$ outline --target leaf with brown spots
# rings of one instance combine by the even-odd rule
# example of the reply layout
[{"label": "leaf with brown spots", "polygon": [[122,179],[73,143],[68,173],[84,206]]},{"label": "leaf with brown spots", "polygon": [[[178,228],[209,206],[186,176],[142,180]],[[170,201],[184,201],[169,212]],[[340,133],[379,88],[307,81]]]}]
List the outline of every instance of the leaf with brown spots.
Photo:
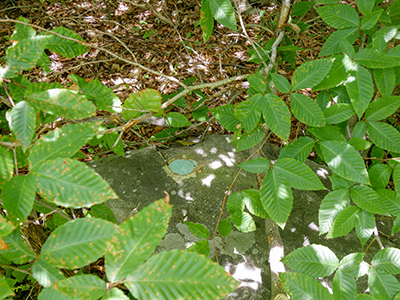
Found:
[{"label": "leaf with brown spots", "polygon": [[6,209],[9,220],[16,226],[27,218],[32,210],[36,194],[36,189],[35,184],[31,176],[18,175],[20,176],[15,176],[3,186],[2,195],[2,199],[5,210]]},{"label": "leaf with brown spots", "polygon": [[149,258],[164,236],[168,227],[168,223],[172,212],[172,206],[166,203],[164,199],[161,199],[143,209],[134,216],[128,219],[120,225],[120,229],[113,240],[108,246],[107,252],[105,258],[106,274],[109,281],[115,283],[129,275],[147,259]]},{"label": "leaf with brown spots", "polygon": [[12,261],[17,264],[23,264],[36,258],[36,255],[28,248],[24,242],[21,237],[21,232],[19,228],[14,230],[10,235],[3,237],[3,241],[11,247],[7,250],[0,250],[0,255]]},{"label": "leaf with brown spots", "polygon": [[118,198],[107,182],[103,180],[100,176],[87,166],[84,163],[70,159],[57,158],[53,160],[49,160],[35,166],[30,173],[33,176],[40,193],[43,197],[46,200],[65,207],[72,207],[76,208],[87,207],[113,199]]},{"label": "leaf with brown spots", "polygon": [[60,157],[61,158],[70,158],[89,140],[93,137],[97,128],[96,124],[92,123],[87,123],[83,124],[70,124],[54,130],[42,136],[41,139],[37,140],[30,152],[29,159],[31,168],[40,163]]},{"label": "leaf with brown spots", "polygon": [[44,244],[41,251],[40,258],[50,265],[68,269],[76,269],[92,263],[104,255],[107,243],[116,232],[117,226],[105,220],[92,218],[83,218],[74,220],[60,226],[54,231],[53,231]]},{"label": "leaf with brown spots", "polygon": [[145,263],[127,278],[125,284],[128,288],[134,297],[144,300],[156,299],[160,300],[181,299],[219,299],[224,297],[233,291],[238,287],[239,283],[228,274],[225,271],[222,266],[215,263],[203,256],[192,252],[177,250],[162,252],[152,257]]},{"label": "leaf with brown spots", "polygon": [[70,119],[79,119],[92,116],[94,115],[96,109],[93,103],[89,101],[83,96],[72,90],[55,88],[39,92],[26,95],[26,99],[34,106],[38,109],[58,116]]},{"label": "leaf with brown spots", "polygon": [[7,56],[7,63],[4,68],[0,68],[0,78],[11,78],[15,77],[17,72],[21,70],[27,70],[31,68],[36,65],[41,56],[46,45],[50,38],[46,36],[36,36],[34,37],[28,38],[18,42],[18,43],[11,47],[7,48],[6,52]]},{"label": "leaf with brown spots", "polygon": [[105,282],[98,277],[93,275],[88,274],[84,274],[67,278],[57,282],[54,284],[53,288],[70,297],[74,299],[85,299],[83,300],[92,299],[98,299],[103,296],[106,292],[106,286]]}]

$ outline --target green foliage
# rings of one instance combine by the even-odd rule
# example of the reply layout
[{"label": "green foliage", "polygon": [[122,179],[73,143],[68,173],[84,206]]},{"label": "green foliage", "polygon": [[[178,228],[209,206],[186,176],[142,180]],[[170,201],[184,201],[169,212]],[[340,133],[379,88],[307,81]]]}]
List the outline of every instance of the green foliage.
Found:
[{"label": "green foliage", "polygon": [[[196,253],[173,251],[152,255],[166,232],[173,208],[166,199],[159,200],[118,225],[111,211],[101,203],[117,197],[109,184],[83,163],[74,159],[80,148],[90,141],[102,139],[110,146],[117,141],[118,133],[108,136],[98,136],[97,132],[107,129],[98,122],[89,122],[82,119],[94,116],[97,110],[106,110],[113,113],[122,111],[121,102],[112,90],[95,80],[88,83],[76,74],[70,77],[78,86],[78,91],[68,89],[57,83],[33,83],[17,72],[39,65],[46,71],[48,58],[43,50],[48,49],[68,58],[80,55],[87,51],[87,47],[79,35],[62,27],[52,30],[56,34],[37,34],[31,27],[18,24],[11,38],[17,42],[6,50],[7,60],[0,72],[0,78],[8,88],[15,104],[6,114],[11,138],[1,135],[1,141],[13,142],[15,156],[4,145],[0,146],[0,181],[3,214],[0,218],[0,255],[2,266],[13,268],[16,264],[22,270],[30,269],[31,279],[43,287],[37,299],[109,299],[113,297],[128,299],[117,286],[123,284],[128,287],[131,294],[141,299],[194,299],[205,295],[214,299],[227,295],[237,287],[236,281],[225,272],[223,268]],[[123,105],[125,119],[138,118],[147,113],[157,113],[161,111],[161,95],[157,90],[148,89],[131,95]],[[40,249],[33,249],[21,228],[31,214],[43,213],[42,217],[50,234]],[[104,257],[106,279],[90,274],[83,274],[82,268]],[[170,111],[164,119],[176,128],[191,125],[186,116]],[[9,279],[2,277],[0,281],[0,299],[14,295],[17,290]],[[72,219],[68,212],[81,208],[91,208],[85,217]],[[59,269],[76,269],[75,275],[67,278]],[[56,117],[63,118],[68,125],[54,127]],[[220,232],[225,236],[229,234],[228,224],[221,225]],[[201,236],[207,240],[210,234],[200,230]],[[158,271],[165,267],[169,270],[160,276]],[[58,35],[78,40],[68,40]],[[23,22],[28,23],[27,19],[19,18]],[[44,134],[41,128],[48,128]],[[112,283],[113,289],[106,289]]]},{"label": "green foliage", "polygon": [[[257,145],[271,132],[287,143],[281,150],[277,161],[269,161],[264,158],[254,158],[238,165],[241,169],[254,173],[262,173],[264,178],[258,194],[263,213],[283,229],[292,210],[294,198],[291,189],[321,190],[325,188],[316,176],[304,163],[312,151],[319,161],[329,166],[334,175],[330,177],[332,188],[322,201],[319,212],[319,227],[321,235],[326,234],[326,238],[345,236],[354,229],[362,247],[367,243],[376,229],[376,214],[394,218],[392,233],[400,231],[400,168],[398,162],[400,150],[400,134],[393,121],[400,106],[399,97],[393,93],[399,82],[400,48],[397,44],[400,9],[400,1],[394,1],[385,6],[379,5],[382,1],[357,0],[354,5],[345,4],[335,0],[319,0],[315,6],[313,1],[300,1],[293,5],[291,16],[300,28],[302,18],[310,9],[314,9],[325,23],[334,29],[321,48],[318,60],[307,61],[297,66],[290,80],[278,74],[279,64],[264,76],[259,73],[249,77],[248,99],[234,106],[230,105],[214,108],[210,111],[219,123],[236,136],[232,142],[238,151]],[[312,245],[293,251],[281,261],[297,273],[282,273],[280,278],[287,293],[295,299],[397,299],[400,291],[400,284],[393,275],[399,273],[397,248],[387,248],[377,253],[368,267],[360,253],[349,254],[340,263],[333,252],[324,246]],[[230,195],[227,202],[227,209],[236,228],[245,232],[255,230],[253,221],[242,190]],[[263,47],[257,46],[261,56],[253,50],[249,51],[251,62],[268,64],[270,58],[265,54],[270,52],[275,39],[271,38]],[[356,278],[369,273],[370,295],[357,294]],[[303,122],[307,130],[305,136],[291,138],[291,113],[297,122]],[[332,282],[333,295],[313,278],[329,276],[335,272]],[[284,96],[280,97],[269,90],[272,85]],[[313,96],[305,93],[303,89],[312,89]]]}]

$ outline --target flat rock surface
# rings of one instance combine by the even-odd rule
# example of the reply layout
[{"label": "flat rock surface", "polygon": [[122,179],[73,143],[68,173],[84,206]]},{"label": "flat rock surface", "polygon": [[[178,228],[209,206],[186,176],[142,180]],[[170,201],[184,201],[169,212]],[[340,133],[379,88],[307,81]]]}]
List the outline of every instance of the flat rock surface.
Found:
[{"label": "flat rock surface", "polygon": [[[135,208],[139,210],[156,200],[164,197],[164,190],[169,193],[173,210],[167,234],[156,251],[164,251],[174,249],[185,249],[198,239],[190,233],[184,221],[204,224],[212,234],[216,226],[225,194],[248,189],[257,189],[258,185],[256,175],[243,171],[237,176],[239,169],[236,165],[243,162],[252,154],[252,150],[236,152],[229,142],[230,136],[210,135],[201,143],[158,151],[148,148],[127,153],[126,157],[112,156],[89,163],[111,186],[120,198],[106,203],[112,210],[118,222],[123,222]],[[224,239],[217,235],[216,244],[220,264],[241,283],[240,287],[224,299],[247,299],[258,300],[270,298],[270,272],[268,260],[268,244],[265,237],[265,223],[263,219],[255,218],[257,230],[250,233],[244,233],[234,230]],[[328,191],[304,191],[294,190],[294,206],[285,229],[280,231],[284,243],[285,255],[300,247],[312,244],[321,244],[330,247],[340,259],[351,252],[364,252],[354,231],[346,237],[327,240],[319,236],[318,223],[318,211],[321,201]],[[330,183],[328,179],[330,172],[327,168],[308,160],[308,165],[314,170],[329,191]],[[172,172],[167,165],[178,159],[185,159],[192,164],[173,171],[180,173],[187,171],[193,166],[193,171],[186,175],[180,175]],[[276,159],[276,152],[267,144],[262,149],[264,155],[269,159]],[[373,243],[366,256],[367,261],[371,261],[368,254],[377,252],[377,244]],[[390,230],[386,223],[381,223],[382,229],[389,234]],[[212,239],[210,240],[211,258],[215,259]],[[367,287],[361,279],[359,288],[362,292]]]}]

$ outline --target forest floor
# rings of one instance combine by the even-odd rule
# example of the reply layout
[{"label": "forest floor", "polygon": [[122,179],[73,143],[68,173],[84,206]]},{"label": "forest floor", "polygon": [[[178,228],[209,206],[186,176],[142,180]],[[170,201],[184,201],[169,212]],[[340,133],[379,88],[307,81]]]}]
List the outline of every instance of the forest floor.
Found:
[{"label": "forest floor", "polygon": [[[209,40],[204,42],[200,21],[201,0],[169,1],[141,1],[137,0],[109,1],[47,1],[7,0],[0,3],[0,17],[17,20],[21,16],[28,19],[30,23],[49,30],[62,26],[79,34],[84,40],[92,45],[110,50],[119,57],[137,62],[147,68],[192,84],[201,84],[207,82],[216,82],[233,76],[255,73],[260,67],[251,44],[240,30],[235,32],[216,23],[214,31]],[[46,74],[38,67],[28,72],[28,78],[32,81],[59,82],[65,86],[73,87],[74,83],[67,77],[72,74],[79,75],[88,82],[96,79],[113,90],[122,102],[131,94],[149,88],[160,91],[164,100],[180,90],[180,86],[166,78],[127,63],[91,47],[86,53],[74,58],[64,58],[55,53],[48,53],[51,61],[50,73]],[[278,73],[290,79],[296,66],[307,60],[315,59],[329,31],[321,27],[323,23],[312,12],[302,17],[303,32],[297,33],[289,27],[277,59]],[[202,95],[195,93],[185,96],[186,104],[179,105],[178,100],[164,112],[175,111],[187,115],[194,125],[184,132],[178,139],[184,139],[204,134],[227,133],[213,118],[200,122],[191,117],[192,105],[202,97],[206,97],[205,103],[208,108],[223,105],[230,101],[233,105],[242,101],[246,98],[247,82],[236,81],[211,90],[207,89],[202,90]],[[280,9],[279,5],[254,6],[262,13],[250,15],[242,14],[247,33],[253,41],[265,46],[273,38]],[[126,131],[122,138],[126,149],[144,145],[144,140],[163,130],[161,126],[145,125],[139,128],[140,135]],[[11,43],[8,38],[13,33],[15,23],[0,23],[0,55],[5,58],[5,50]],[[297,137],[303,126],[298,123],[292,125],[292,138]],[[121,125],[125,121],[115,117],[115,126]],[[279,137],[271,136],[273,142],[280,143]],[[312,95],[310,90],[303,92]]]}]

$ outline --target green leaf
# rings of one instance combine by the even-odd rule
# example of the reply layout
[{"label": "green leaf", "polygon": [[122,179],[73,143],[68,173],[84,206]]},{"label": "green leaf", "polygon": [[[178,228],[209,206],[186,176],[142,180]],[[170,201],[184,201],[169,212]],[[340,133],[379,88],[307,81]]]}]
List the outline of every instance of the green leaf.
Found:
[{"label": "green leaf", "polygon": [[14,229],[15,231],[16,226],[15,226],[4,217],[2,216],[0,216],[0,237],[9,235]]},{"label": "green leaf", "polygon": [[105,254],[105,250],[107,243],[115,234],[117,229],[116,225],[101,219],[89,218],[81,218],[66,223],[60,226],[54,231],[51,234],[44,244],[41,250],[40,258],[50,265],[68,269],[75,269],[80,268],[93,262]]},{"label": "green leaf", "polygon": [[1,299],[11,299],[8,297],[15,296],[15,294],[12,289],[11,289],[7,280],[2,276],[0,276],[0,295]]},{"label": "green leaf", "polygon": [[[345,86],[343,85],[341,85],[334,88],[329,89],[330,94],[331,92],[333,102],[340,103],[351,103],[349,94],[348,93]],[[345,56],[345,58],[348,58],[348,56]],[[350,78],[350,73],[349,76],[348,78]]]},{"label": "green leaf", "polygon": [[335,273],[332,283],[333,295],[333,299],[336,300],[340,300],[344,299],[348,300],[352,300],[356,299],[357,289],[357,285],[355,280],[352,275],[340,269]]},{"label": "green leaf", "polygon": [[12,152],[7,151],[5,147],[0,146],[0,187],[12,177],[14,169],[13,159],[11,153]]},{"label": "green leaf", "polygon": [[321,182],[317,176],[307,165],[292,158],[279,158],[273,166],[274,171],[286,178],[289,183],[291,187],[298,189],[305,190],[321,190],[325,189],[324,185]]},{"label": "green leaf", "polygon": [[361,19],[361,30],[366,31],[367,31],[373,28],[378,21],[383,11],[384,10],[375,10],[375,11],[368,13],[365,17]]},{"label": "green leaf", "polygon": [[350,192],[351,198],[356,205],[361,208],[373,214],[377,214],[388,215],[387,209],[382,204],[382,202],[378,194],[371,188],[367,186],[361,185],[356,185],[351,188]]},{"label": "green leaf", "polygon": [[289,183],[283,176],[276,172],[272,168],[267,174],[262,182],[262,186],[260,190],[260,198],[263,205],[266,211],[273,221],[279,226],[283,229],[289,216],[292,209],[293,203],[293,196],[291,188]]},{"label": "green leaf", "polygon": [[[72,58],[85,53],[88,49],[88,47],[81,44],[77,42],[65,39],[60,37],[53,34],[49,34],[50,38],[51,37],[47,44],[46,48],[47,48],[59,54],[64,57],[68,58]],[[67,37],[83,41],[83,39],[76,33],[64,27],[61,26],[51,30],[54,32]]]},{"label": "green leaf", "polygon": [[361,157],[357,151],[351,146],[347,143],[342,141],[322,141],[320,145],[325,161],[332,170],[340,176],[348,180],[362,183],[369,184],[369,180],[367,172],[363,161]]},{"label": "green leaf", "polygon": [[325,126],[325,118],[323,113],[318,104],[309,97],[302,94],[297,93],[293,93],[290,97],[291,107],[292,112],[295,116],[299,120],[310,126],[320,127]]},{"label": "green leaf", "polygon": [[393,180],[395,189],[398,196],[400,197],[400,165],[398,165],[394,168],[393,175]]},{"label": "green leaf", "polygon": [[347,180],[334,173],[332,176],[328,176],[332,184],[332,189],[334,190],[343,189],[348,189],[355,184],[355,182]]},{"label": "green leaf", "polygon": [[70,119],[79,119],[92,116],[95,114],[95,106],[91,102],[87,101],[85,97],[78,94],[77,92],[66,89],[52,89],[41,92],[39,92],[26,95],[27,100],[34,106],[38,109],[58,116]]},{"label": "green leaf", "polygon": [[203,106],[193,111],[192,112],[192,117],[197,121],[201,122],[205,122],[209,119],[208,114],[208,110],[207,106]]},{"label": "green leaf", "polygon": [[341,189],[330,192],[326,195],[322,201],[319,211],[319,221],[320,235],[324,234],[329,231],[333,224],[335,219],[340,212],[344,209],[350,205],[350,200],[349,191],[346,189]]},{"label": "green leaf", "polygon": [[295,16],[299,17],[305,14],[312,8],[314,4],[313,2],[301,1],[296,3],[292,6],[291,16]]},{"label": "green leaf", "polygon": [[161,107],[161,94],[157,91],[153,89],[145,89],[145,90],[130,94],[130,95],[124,102],[123,107],[128,110],[123,111],[123,116],[126,120],[138,118],[143,114],[147,112],[154,112],[156,113],[160,111]]},{"label": "green leaf", "polygon": [[372,98],[374,91],[374,87],[372,78],[369,72],[364,68],[356,64],[356,70],[352,72],[350,77],[346,84],[346,89],[350,97],[350,100],[357,115],[361,118]]},{"label": "green leaf", "polygon": [[374,36],[373,39],[372,48],[382,53],[386,53],[387,47],[387,45],[384,36],[381,34],[379,34],[379,30]]},{"label": "green leaf", "polygon": [[11,128],[14,132],[17,138],[22,144],[22,148],[24,153],[30,144],[35,133],[36,117],[35,113],[35,109],[26,101],[21,101],[16,104],[8,114],[11,120],[10,124]]},{"label": "green leaf", "polygon": [[218,122],[219,123],[226,129],[233,132],[238,130],[240,126],[240,120],[235,116],[234,111],[235,107],[231,104],[227,104],[227,105],[216,107],[212,109],[210,109],[210,111]]},{"label": "green leaf", "polygon": [[391,300],[399,292],[400,288],[400,284],[394,276],[382,274],[373,268],[371,268],[368,280],[368,286],[370,290],[371,295],[380,300]]},{"label": "green leaf", "polygon": [[[20,41],[25,39],[29,39],[36,36],[36,31],[31,27],[20,23],[16,23],[15,26],[13,34],[10,36],[10,40],[13,41]],[[28,24],[29,20],[21,16],[18,19],[18,21],[21,21]]]},{"label": "green leaf", "polygon": [[203,225],[198,223],[187,222],[183,223],[186,224],[188,226],[189,230],[192,234],[198,238],[203,239],[208,239],[210,235],[210,233],[208,229]]},{"label": "green leaf", "polygon": [[236,105],[235,112],[236,117],[242,122],[242,126],[249,132],[253,131],[256,127],[260,119],[263,102],[265,102],[265,96],[261,94],[257,94],[253,96],[248,100],[244,101]]},{"label": "green leaf", "polygon": [[210,10],[216,21],[217,21],[224,26],[236,31],[237,29],[236,23],[235,14],[232,4],[227,0],[208,0],[209,4]]},{"label": "green leaf", "polygon": [[31,176],[18,175],[20,176],[15,176],[9,181],[5,183],[2,189],[2,201],[5,209],[6,209],[9,220],[16,226],[20,223],[26,220],[30,213],[32,209],[36,194],[36,189],[35,184]]},{"label": "green leaf", "polygon": [[54,284],[54,288],[59,291],[66,295],[75,299],[97,299],[103,296],[106,292],[106,284],[103,280],[96,276],[89,274],[84,274],[82,275],[76,275],[59,281]]},{"label": "green leaf", "polygon": [[[313,91],[316,91],[324,89],[329,89],[337,86],[345,82],[350,75],[350,71],[348,68],[348,57],[343,55],[337,55],[334,60],[332,67],[327,75],[320,83],[313,87]],[[337,41],[335,44],[340,45]]]},{"label": "green leaf", "polygon": [[386,208],[389,213],[396,216],[400,216],[400,198],[397,196],[395,191],[387,189],[377,189],[376,191],[381,199],[382,205]]},{"label": "green leaf", "polygon": [[350,145],[354,147],[354,149],[358,151],[362,151],[367,149],[371,147],[372,143],[362,138],[354,137],[348,141]]},{"label": "green leaf", "polygon": [[138,268],[145,260],[149,258],[164,236],[168,227],[168,223],[172,212],[172,206],[166,200],[161,199],[146,207],[134,216],[126,220],[119,226],[119,230],[108,245],[105,258],[106,274],[109,281],[113,283],[119,282],[121,279],[125,278]]},{"label": "green leaf", "polygon": [[94,79],[82,87],[81,88],[82,93],[90,99],[94,100],[98,109],[105,110],[114,113],[122,113],[122,105],[120,100],[113,90],[102,84],[98,79]]},{"label": "green leaf", "polygon": [[32,267],[32,277],[36,279],[40,285],[41,285],[46,288],[50,287],[56,282],[65,278],[65,277],[61,271],[53,266],[47,263],[43,260],[41,259],[37,259],[39,260],[36,260]]},{"label": "green leaf", "polygon": [[57,158],[70,158],[93,137],[97,129],[96,124],[91,123],[81,124],[69,124],[51,131],[44,135],[35,143],[30,152],[29,159],[31,168],[41,163]]},{"label": "green leaf", "polygon": [[396,77],[394,69],[390,68],[386,68],[388,69],[374,69],[373,71],[374,79],[380,93],[381,93],[382,97],[386,97],[391,95],[393,91],[394,90]]},{"label": "green leaf", "polygon": [[272,132],[282,139],[286,141],[288,140],[290,132],[290,128],[291,124],[290,120],[290,114],[289,110],[284,101],[277,96],[270,93],[265,95],[262,110],[263,117],[265,122]]},{"label": "green leaf", "polygon": [[344,136],[340,133],[340,129],[338,127],[330,125],[326,125],[325,127],[308,128],[309,131],[316,137],[320,140],[325,141],[341,141],[346,142],[346,140]]},{"label": "green leaf", "polygon": [[240,192],[236,192],[230,195],[229,196],[227,202],[227,211],[231,214],[232,214],[243,211],[245,207],[245,203],[243,200],[243,196]]},{"label": "green leaf", "polygon": [[279,158],[293,158],[301,162],[305,162],[311,152],[313,148],[315,143],[314,140],[309,137],[299,137],[296,141],[292,141],[288,144],[280,151]]},{"label": "green leaf", "polygon": [[365,244],[369,239],[373,233],[376,226],[375,222],[375,218],[373,214],[368,212],[364,210],[360,210],[357,215],[356,217],[355,228],[357,235],[359,238],[362,246],[363,248]]},{"label": "green leaf", "polygon": [[232,227],[228,219],[223,219],[218,225],[218,230],[222,237],[224,238],[229,235],[229,234],[232,230]]},{"label": "green leaf", "polygon": [[30,174],[36,182],[39,192],[45,200],[65,207],[72,207],[76,208],[85,207],[89,207],[95,204],[104,202],[108,200],[118,198],[111,188],[108,183],[99,176],[90,168],[81,162],[69,159],[57,158],[57,159],[46,161],[38,165],[31,170]]},{"label": "green leaf", "polygon": [[393,225],[391,234],[393,235],[399,231],[400,231],[400,217],[395,217],[397,218],[393,221]]},{"label": "green leaf", "polygon": [[90,215],[95,218],[100,218],[105,220],[116,224],[117,222],[113,213],[111,209],[103,204],[96,204],[90,208]]},{"label": "green leaf", "polygon": [[285,272],[287,273],[279,273],[279,277],[287,294],[290,294],[293,299],[317,299],[332,300],[332,296],[326,288],[319,282],[313,278],[303,274],[299,273]]},{"label": "green leaf", "polygon": [[363,15],[367,15],[367,14],[371,13],[372,9],[374,6],[374,1],[366,0],[356,0],[356,3],[359,10]]},{"label": "green leaf", "polygon": [[[362,269],[364,264],[363,260],[365,253],[351,253],[343,258],[340,262],[338,269],[354,276],[355,277],[360,277],[364,275],[360,275],[360,269]],[[369,268],[367,264],[367,271],[368,269]]]},{"label": "green leaf", "polygon": [[368,122],[367,124],[369,136],[373,143],[380,148],[393,152],[400,153],[400,133],[394,128],[390,125],[386,123],[376,122]]},{"label": "green leaf", "polygon": [[261,128],[257,126],[256,130],[250,133],[245,132],[244,134],[240,136],[240,138],[241,139],[231,140],[231,145],[235,147],[237,151],[241,151],[246,150],[252,148],[262,141],[265,135]]},{"label": "green leaf", "polygon": [[[316,101],[319,106],[321,109],[323,111],[331,105],[331,98],[329,92],[325,90],[324,90],[320,92],[319,92],[316,98]],[[336,63],[336,60],[335,61]]]},{"label": "green leaf", "polygon": [[349,43],[346,39],[342,39],[339,41],[341,52],[350,58],[353,58],[355,54],[355,51],[351,43]]},{"label": "green leaf", "polygon": [[389,182],[390,177],[392,173],[392,169],[389,165],[377,164],[369,168],[368,172],[372,187],[375,189],[384,189],[387,185]]},{"label": "green leaf", "polygon": [[129,300],[128,296],[126,296],[122,290],[116,287],[114,287],[108,290],[107,291],[106,295],[105,295],[100,299],[103,300]]},{"label": "green leaf", "polygon": [[203,33],[203,38],[204,42],[209,41],[207,40],[211,37],[214,27],[214,23],[213,16],[212,16],[209,4],[209,0],[205,0],[202,4],[201,6],[200,19],[200,25],[202,29]]},{"label": "green leaf", "polygon": [[282,93],[289,93],[290,91],[290,84],[288,80],[284,77],[283,76],[276,73],[270,73],[271,76],[276,88]]},{"label": "green leaf", "polygon": [[239,212],[232,213],[229,217],[232,222],[237,229],[238,230],[244,233],[248,232],[252,232],[256,230],[256,226],[254,221],[250,214],[246,212]]},{"label": "green leaf", "polygon": [[187,247],[187,251],[196,252],[207,257],[210,255],[210,250],[209,241],[207,240],[202,240],[194,242],[194,244],[188,248]]},{"label": "green leaf", "polygon": [[377,272],[385,274],[400,274],[400,250],[396,248],[394,248],[388,247],[390,248],[385,248],[379,251],[374,257],[371,263],[371,264],[375,269]]},{"label": "green leaf", "polygon": [[357,122],[353,129],[352,136],[355,137],[360,138],[364,138],[366,133],[366,123],[364,121],[361,121]]},{"label": "green leaf", "polygon": [[222,267],[203,256],[191,252],[176,250],[166,252],[162,252],[152,257],[148,260],[126,279],[125,284],[135,298],[146,300],[155,299],[161,300],[180,299],[215,299],[226,296],[238,287],[238,282],[228,275]]},{"label": "green leaf", "polygon": [[356,216],[357,216],[360,209],[355,206],[349,206],[341,211],[337,216],[326,238],[334,238],[347,235],[354,227],[355,225]]},{"label": "green leaf", "polygon": [[7,48],[6,52],[7,56],[6,64],[4,68],[0,68],[0,78],[11,78],[15,77],[18,72],[22,70],[27,70],[35,66],[48,42],[50,38],[43,36],[36,36],[31,38],[20,41],[14,45]]},{"label": "green leaf", "polygon": [[337,268],[339,264],[339,261],[335,254],[326,246],[313,244],[305,247],[299,248],[293,251],[289,254],[284,257],[281,261],[290,268],[297,272],[299,272],[309,276],[318,277],[323,277],[331,275]]},{"label": "green leaf", "polygon": [[42,290],[38,296],[38,300],[50,300],[54,299],[61,300],[74,300],[74,298],[68,296],[59,291],[54,288],[50,287],[51,288],[46,288],[42,289]]},{"label": "green leaf", "polygon": [[2,238],[5,243],[11,248],[7,250],[0,250],[0,255],[8,259],[17,264],[23,264],[29,261],[36,259],[36,254],[30,250],[22,239],[20,228],[18,228],[9,235]]},{"label": "green leaf", "polygon": [[400,97],[398,96],[389,96],[387,97],[379,98],[370,103],[367,109],[365,114],[365,118],[369,121],[377,121],[382,120],[390,116],[396,112],[400,105]]},{"label": "green leaf", "polygon": [[192,124],[187,118],[187,117],[182,114],[175,112],[171,112],[167,114],[166,113],[165,120],[166,118],[166,123],[173,127],[183,127],[192,125]]},{"label": "green leaf", "polygon": [[246,190],[242,191],[243,201],[246,205],[247,208],[250,213],[257,216],[261,218],[269,218],[269,217],[264,208],[261,201],[259,192],[260,191],[252,189],[248,189],[250,190]]},{"label": "green leaf", "polygon": [[261,157],[256,157],[258,158],[251,159],[240,164],[238,166],[244,170],[253,173],[262,173],[268,171],[270,167],[270,163],[268,159]]},{"label": "green leaf", "polygon": [[354,27],[358,27],[360,25],[359,18],[357,11],[351,6],[344,4],[333,4],[335,5],[324,6],[316,8],[317,12],[326,23],[330,26],[336,29],[342,29]]},{"label": "green leaf", "polygon": [[258,93],[264,94],[267,90],[267,83],[265,77],[258,72],[255,72],[257,73],[248,76],[247,79],[250,85],[250,88],[256,91]]},{"label": "green leaf", "polygon": [[326,119],[326,123],[329,124],[337,124],[345,121],[349,119],[355,112],[351,104],[343,103],[338,103],[336,104],[331,106],[326,109],[325,109],[323,113]]},{"label": "green leaf", "polygon": [[315,60],[306,62],[296,69],[292,78],[292,83],[291,90],[294,91],[307,88],[311,88],[321,82],[328,73],[332,67],[333,61],[329,59],[321,59],[319,60]]},{"label": "green leaf", "polygon": [[355,62],[365,67],[374,69],[387,68],[392,68],[400,65],[400,59],[389,55],[387,53],[378,51],[378,50],[371,48],[364,48],[356,53],[355,57],[353,58]]}]

